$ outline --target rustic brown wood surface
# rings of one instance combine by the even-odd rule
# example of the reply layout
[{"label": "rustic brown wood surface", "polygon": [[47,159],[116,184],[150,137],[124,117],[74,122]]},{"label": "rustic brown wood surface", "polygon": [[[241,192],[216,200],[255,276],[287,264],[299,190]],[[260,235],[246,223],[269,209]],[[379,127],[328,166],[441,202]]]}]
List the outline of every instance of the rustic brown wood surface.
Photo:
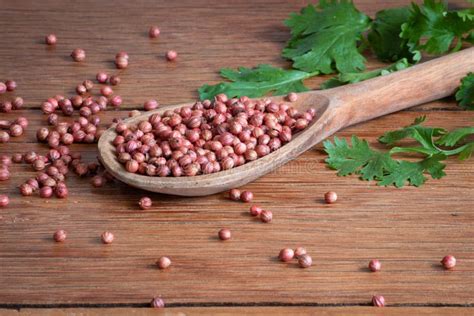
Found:
[{"label": "rustic brown wood surface", "polygon": [[[255,202],[274,211],[274,222],[265,225],[247,215],[249,204],[228,201],[223,193],[203,198],[182,198],[148,193],[116,183],[97,189],[92,188],[87,178],[68,177],[70,194],[67,200],[21,197],[16,187],[34,173],[28,165],[13,165],[12,179],[0,183],[0,193],[10,195],[12,204],[0,210],[0,307],[144,307],[154,295],[161,295],[168,304],[193,314],[227,311],[221,305],[278,305],[270,308],[257,307],[254,313],[291,313],[284,305],[315,305],[311,307],[291,307],[305,312],[364,314],[371,311],[362,306],[354,310],[338,309],[339,305],[368,305],[373,294],[385,295],[388,306],[417,306],[416,313],[471,313],[474,302],[474,215],[473,162],[450,159],[443,180],[430,180],[422,187],[386,188],[351,177],[339,177],[323,163],[325,156],[319,145],[292,162],[246,186],[255,193]],[[3,31],[0,40],[0,80],[15,79],[19,86],[15,94],[23,96],[29,109],[0,115],[9,119],[24,115],[31,123],[25,135],[0,146],[0,155],[35,150],[44,154],[47,147],[36,143],[34,135],[37,128],[45,124],[45,118],[37,108],[45,98],[58,94],[71,94],[76,85],[86,79],[92,79],[100,69],[115,73],[112,61],[116,51],[125,50],[132,56],[129,68],[120,72],[123,83],[114,90],[124,98],[124,109],[139,109],[145,100],[155,96],[163,104],[181,103],[195,99],[197,86],[218,81],[217,71],[222,67],[251,66],[261,63],[288,66],[278,55],[288,37],[288,32],[281,22],[290,12],[299,10],[307,1],[100,1],[0,1],[0,24]],[[376,138],[384,132],[410,123],[419,115],[427,115],[429,124],[450,128],[473,125],[474,113],[459,110],[452,98],[427,104],[349,128],[337,134],[340,138],[355,134],[378,146]],[[276,259],[280,248],[306,246],[314,261],[313,268],[302,270],[295,263],[283,264]],[[360,9],[373,15],[379,9],[409,3],[399,0],[381,2],[355,1]],[[454,271],[444,271],[438,261],[448,253],[458,257],[458,265]],[[98,150],[92,145],[73,145],[73,150],[82,152],[87,161],[94,161]],[[167,271],[158,271],[153,264],[162,255],[171,256],[174,265]],[[68,54],[78,46],[87,51],[86,63],[73,63]],[[150,211],[138,210],[137,201],[142,195],[149,195],[156,202]],[[376,275],[367,271],[367,263],[372,257],[382,260],[384,270]],[[333,205],[324,205],[322,195],[330,189],[339,193],[339,202]],[[152,23],[161,26],[162,34],[158,40],[147,39],[147,29]],[[222,242],[215,237],[221,227],[229,227],[233,233],[232,241]],[[68,230],[68,240],[60,245],[51,240],[57,228]],[[127,111],[109,111],[100,115],[104,123],[127,115]],[[53,49],[42,44],[44,35],[52,32],[58,35],[58,44]],[[101,245],[100,234],[106,230],[114,232],[116,239],[112,245]],[[167,49],[176,49],[180,54],[176,63],[167,63],[163,56]],[[308,85],[315,88],[325,79],[320,77],[309,81]],[[74,310],[42,311],[54,315]],[[369,69],[381,65],[370,58]],[[465,1],[455,1],[452,7],[465,5]],[[396,307],[390,313],[409,311]],[[99,314],[101,310],[86,312]]]}]

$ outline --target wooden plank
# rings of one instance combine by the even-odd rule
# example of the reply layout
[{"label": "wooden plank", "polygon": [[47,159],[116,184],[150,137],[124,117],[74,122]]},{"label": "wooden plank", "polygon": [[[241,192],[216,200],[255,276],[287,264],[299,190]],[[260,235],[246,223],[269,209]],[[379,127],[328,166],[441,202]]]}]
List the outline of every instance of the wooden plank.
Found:
[{"label": "wooden plank", "polygon": [[[162,295],[170,303],[273,303],[341,303],[366,304],[374,293],[384,294],[388,304],[472,304],[474,259],[472,249],[472,231],[474,192],[471,184],[473,163],[450,159],[447,169],[448,176],[441,180],[431,180],[421,188],[383,188],[351,177],[341,178],[323,164],[324,156],[317,148],[246,187],[255,193],[255,202],[274,211],[275,221],[267,226],[246,215],[248,205],[229,201],[221,194],[203,198],[180,198],[147,193],[116,184],[93,190],[87,179],[69,178],[71,196],[65,200],[44,200],[37,197],[21,198],[14,187],[33,173],[26,166],[13,165],[13,180],[0,183],[0,189],[12,195],[12,205],[2,211],[0,242],[2,246],[0,283],[9,285],[0,289],[0,304],[113,303],[143,303],[155,295]],[[386,129],[411,122],[420,113],[402,112],[345,130],[338,136],[348,136],[354,133],[375,142],[375,138]],[[314,257],[314,266],[304,271],[293,264],[282,264],[275,259],[280,248],[304,245]],[[432,112],[429,116],[430,122],[448,128],[470,124],[474,113]],[[442,271],[438,261],[447,253],[453,253],[460,261],[455,271]],[[169,255],[174,263],[170,271],[158,271],[152,264],[161,255]],[[155,207],[147,212],[138,210],[136,203],[145,193],[155,201]],[[340,197],[337,204],[329,206],[321,202],[322,194],[329,189],[337,191]],[[54,243],[50,236],[58,227],[69,231],[68,241],[63,244]],[[372,257],[383,261],[383,272],[376,274],[368,273],[365,267]],[[112,230],[116,235],[116,242],[109,246],[102,245],[98,238],[103,230]],[[223,227],[230,227],[234,235],[232,240],[224,243],[216,240],[216,232]],[[94,159],[95,147],[82,145],[87,159]],[[24,144],[17,144],[6,147],[18,151]]]},{"label": "wooden plank", "polygon": [[21,309],[20,311],[8,310],[0,310],[0,314],[7,316],[56,316],[71,315],[84,316],[107,315],[112,314],[118,316],[125,316],[132,315],[136,316],[157,315],[165,315],[170,316],[187,315],[191,316],[198,315],[215,315],[219,316],[234,315],[294,315],[325,315],[329,316],[344,315],[431,315],[472,315],[472,308],[464,307],[440,307],[436,308],[432,307],[387,307],[381,310],[373,307],[242,307],[179,307],[177,308],[167,308],[162,310],[139,308],[110,308],[88,309],[83,308],[53,309]]},{"label": "wooden plank", "polygon": [[[228,3],[216,0],[211,1],[199,0],[173,1],[151,1],[100,3],[90,0],[70,3],[59,0],[50,0],[38,2],[3,1],[0,13],[0,25],[9,31],[4,33],[0,41],[1,79],[13,78],[19,83],[17,94],[25,97],[27,107],[38,107],[46,98],[59,94],[69,95],[84,79],[93,79],[99,70],[120,74],[123,84],[113,89],[124,98],[124,107],[137,107],[150,98],[156,98],[163,104],[176,104],[197,99],[197,87],[205,83],[213,84],[221,81],[218,72],[221,67],[253,66],[263,63],[286,67],[290,64],[281,57],[281,51],[289,37],[288,30],[282,23],[290,14],[308,3],[304,1],[262,0],[254,1],[235,1]],[[354,1],[360,10],[373,16],[378,9],[410,4],[409,0],[388,0],[376,4],[368,0]],[[113,62],[115,54],[122,50],[127,51],[131,57],[129,66],[126,70],[116,71]],[[69,56],[72,50],[78,47],[86,49],[87,59],[82,63],[74,63]],[[151,40],[147,37],[148,26],[158,24],[162,31],[159,39]],[[169,48],[179,52],[178,62],[172,63],[165,62],[164,54]],[[44,36],[53,32],[58,36],[58,43],[54,48],[44,45]],[[330,76],[320,76],[307,81],[309,88],[315,88]],[[369,62],[368,69],[384,65],[368,55]],[[464,0],[449,1],[452,7],[467,6]]]},{"label": "wooden plank", "polygon": [[[222,194],[204,198],[179,198],[147,193],[117,183],[98,189],[91,188],[88,179],[69,178],[70,197],[66,200],[19,197],[16,186],[34,173],[25,165],[13,165],[11,181],[0,182],[0,191],[12,196],[11,206],[0,210],[0,305],[50,304],[145,304],[155,295],[162,295],[168,304],[368,304],[374,292],[384,295],[388,304],[473,304],[474,266],[472,222],[474,218],[472,178],[473,164],[450,159],[447,169],[448,176],[441,180],[431,180],[422,188],[381,188],[353,177],[339,178],[323,164],[324,156],[319,147],[246,187],[255,193],[255,202],[274,210],[275,221],[267,226],[246,215],[247,205],[228,201]],[[0,79],[14,78],[20,84],[17,93],[25,98],[28,107],[37,108],[42,100],[57,93],[70,94],[73,87],[84,79],[93,78],[99,69],[114,72],[111,60],[118,50],[127,50],[131,56],[130,68],[120,73],[124,83],[115,89],[125,100],[124,108],[138,108],[147,98],[156,97],[165,105],[196,99],[195,89],[203,83],[218,82],[217,70],[222,67],[251,66],[264,62],[282,66],[289,65],[278,56],[289,34],[280,21],[307,3],[303,1],[234,1],[230,3],[199,1],[159,2],[151,1],[100,3],[87,0],[77,3],[49,0],[45,2],[1,1],[0,25],[7,30],[0,39]],[[472,125],[473,112],[462,112],[450,100],[435,102],[345,130],[337,136],[357,135],[374,141],[384,131],[408,124],[419,115],[428,114],[430,124],[451,128]],[[0,154],[31,150],[46,152],[46,147],[35,143],[34,132],[46,119],[37,109],[1,115],[2,119],[25,115],[31,123],[26,135],[0,145]],[[304,245],[314,257],[314,267],[306,270],[278,262],[276,256],[281,248]],[[380,9],[409,2],[394,0],[378,3],[357,0],[358,8],[371,14]],[[460,262],[454,271],[443,271],[437,262],[447,253],[453,253]],[[71,50],[79,46],[86,49],[89,58],[82,64],[72,63],[68,57]],[[161,255],[169,255],[174,263],[169,271],[157,271],[152,263]],[[156,202],[152,210],[140,212],[135,204],[146,193]],[[330,206],[323,204],[320,198],[329,189],[339,192],[340,202]],[[86,160],[92,161],[97,153],[94,145],[74,145],[71,149],[83,152]],[[376,257],[383,261],[383,272],[371,275],[365,268],[369,260]],[[468,313],[465,309],[416,308],[416,313]],[[159,40],[150,41],[146,36],[147,27],[157,23],[164,31]],[[235,238],[224,243],[215,239],[220,227],[231,227]],[[70,235],[64,244],[53,243],[50,236],[58,228],[66,229]],[[105,229],[116,233],[116,242],[108,247],[100,243],[99,236]],[[57,48],[46,48],[42,42],[43,36],[52,31],[59,36]],[[179,61],[174,64],[164,62],[163,53],[172,48],[180,53]],[[248,312],[286,313],[286,307],[256,308]],[[190,313],[222,312],[220,308],[197,309],[184,309]],[[122,112],[109,111],[100,115],[106,123]],[[313,313],[313,307],[294,307],[296,312]],[[307,84],[316,88],[324,78],[315,78]],[[354,313],[365,314],[375,309],[360,307]],[[54,313],[68,313],[68,309],[50,311]],[[370,59],[369,68],[380,66]],[[384,309],[397,313],[405,309]],[[234,312],[223,308],[222,313]],[[341,315],[349,311],[341,308]]]}]

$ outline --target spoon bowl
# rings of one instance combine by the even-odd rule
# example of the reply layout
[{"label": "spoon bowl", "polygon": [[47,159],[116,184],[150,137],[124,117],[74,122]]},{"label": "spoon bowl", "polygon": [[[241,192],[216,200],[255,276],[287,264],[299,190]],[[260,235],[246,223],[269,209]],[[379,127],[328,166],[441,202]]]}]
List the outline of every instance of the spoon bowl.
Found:
[{"label": "spoon bowl", "polygon": [[[174,177],[152,177],[127,172],[116,156],[115,147],[112,142],[117,135],[113,127],[104,132],[98,142],[99,158],[107,170],[117,179],[134,187],[154,192],[184,196],[201,196],[213,194],[243,185],[254,180],[293,159],[342,128],[377,117],[413,106],[445,97],[453,93],[459,84],[460,79],[470,71],[474,71],[474,47],[454,54],[432,60],[395,73],[358,83],[331,89],[299,93],[297,101],[290,104],[301,112],[313,108],[317,111],[315,117],[308,127],[295,135],[291,141],[272,153],[256,160],[228,170],[205,175]],[[154,114],[182,107],[190,104],[182,104],[165,107],[124,120],[126,124],[136,124]],[[284,97],[269,98],[278,103],[285,102]]]}]

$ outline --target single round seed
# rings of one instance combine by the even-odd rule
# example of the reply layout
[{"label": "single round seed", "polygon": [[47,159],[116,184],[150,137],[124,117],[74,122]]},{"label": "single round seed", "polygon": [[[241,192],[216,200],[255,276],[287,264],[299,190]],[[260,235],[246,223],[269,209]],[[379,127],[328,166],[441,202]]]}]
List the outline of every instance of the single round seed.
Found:
[{"label": "single round seed", "polygon": [[112,95],[113,93],[113,91],[111,87],[109,86],[105,86],[101,88],[100,92],[103,96],[108,97]]},{"label": "single round seed", "polygon": [[122,99],[121,96],[117,95],[113,96],[110,100],[110,104],[115,107],[119,107],[122,103]]},{"label": "single round seed", "polygon": [[271,222],[273,218],[273,215],[271,211],[267,210],[262,210],[261,215],[260,213],[260,218],[262,222],[267,223]]},{"label": "single round seed", "polygon": [[15,81],[11,80],[7,80],[5,83],[6,89],[7,91],[11,91],[10,92],[15,90],[17,86],[17,83]]},{"label": "single round seed", "polygon": [[116,85],[120,84],[121,80],[119,76],[115,75],[112,75],[109,80],[109,82],[110,84],[115,86]]},{"label": "single round seed", "polygon": [[50,198],[53,194],[53,189],[49,186],[44,186],[40,189],[39,194],[41,198]]},{"label": "single round seed", "polygon": [[249,202],[251,202],[253,199],[253,193],[250,191],[243,191],[240,197],[241,200],[246,203]]},{"label": "single round seed", "polygon": [[12,156],[12,161],[16,163],[21,163],[23,160],[23,155],[20,153],[14,153]]},{"label": "single round seed", "polygon": [[114,238],[114,237],[113,233],[106,231],[101,235],[102,242],[105,244],[111,244],[113,242]]},{"label": "single round seed", "polygon": [[250,212],[251,216],[252,216],[256,217],[261,215],[262,209],[262,208],[256,205],[252,205],[250,208]]},{"label": "single round seed", "polygon": [[87,91],[93,90],[92,89],[94,85],[94,83],[90,80],[86,80],[81,84],[83,84]]},{"label": "single round seed", "polygon": [[12,124],[10,127],[10,135],[13,137],[17,137],[22,135],[23,133],[23,127],[21,125],[17,124]]},{"label": "single round seed", "polygon": [[385,305],[385,300],[383,296],[379,295],[374,295],[372,298],[372,305],[376,307],[384,307]]},{"label": "single round seed", "polygon": [[159,106],[159,104],[156,100],[152,99],[150,100],[149,100],[144,103],[144,107],[145,111],[149,111],[157,109]]},{"label": "single round seed", "polygon": [[337,196],[336,192],[330,191],[326,193],[325,192],[324,198],[326,203],[328,204],[332,204],[336,202],[337,200]]},{"label": "single round seed", "polygon": [[40,159],[38,159],[34,161],[32,165],[33,169],[37,171],[40,171],[44,169],[46,165],[44,161]]},{"label": "single round seed", "polygon": [[279,259],[284,262],[288,262],[292,260],[294,258],[295,254],[293,250],[294,249],[287,248],[285,248],[281,250],[279,254]]},{"label": "single round seed", "polygon": [[10,138],[10,136],[8,132],[4,131],[0,131],[0,143],[5,143],[9,142]]},{"label": "single round seed", "polygon": [[92,186],[97,187],[101,187],[105,184],[106,180],[106,179],[102,176],[97,175],[92,178],[91,181]]},{"label": "single round seed", "polygon": [[0,181],[5,181],[9,179],[10,179],[10,173],[8,169],[6,168],[0,168]]},{"label": "single round seed", "polygon": [[301,256],[306,254],[307,252],[305,248],[303,247],[297,247],[294,251],[295,257],[298,258]]},{"label": "single round seed", "polygon": [[298,262],[301,268],[307,268],[311,266],[312,264],[312,257],[307,254],[306,254],[299,256],[298,261]]},{"label": "single round seed", "polygon": [[86,58],[86,54],[84,50],[79,48],[75,48],[71,54],[72,59],[77,62],[81,62],[85,60]]},{"label": "single round seed", "polygon": [[[12,103],[8,101],[4,101],[6,102],[0,102],[0,112],[8,113],[12,111],[13,107]],[[4,84],[2,83],[0,82],[0,84]]]},{"label": "single round seed", "polygon": [[115,64],[117,69],[124,69],[128,67],[129,60],[128,59],[128,58],[123,57],[119,57],[115,59]]},{"label": "single round seed", "polygon": [[176,51],[172,50],[170,50],[166,53],[166,57],[168,61],[174,61],[176,60],[178,55]]},{"label": "single round seed", "polygon": [[66,198],[68,195],[68,189],[66,185],[62,184],[61,186],[59,183],[55,189],[55,191],[56,197],[61,198]]},{"label": "single round seed", "polygon": [[377,272],[381,270],[381,262],[379,260],[375,259],[369,261],[368,267],[371,272]]},{"label": "single round seed", "polygon": [[229,192],[229,198],[232,200],[236,201],[240,200],[241,196],[241,194],[240,190],[236,189],[231,189]]},{"label": "single round seed", "polygon": [[29,196],[33,194],[34,190],[34,189],[31,185],[27,183],[23,183],[19,188],[20,192],[23,196]]},{"label": "single round seed", "polygon": [[57,38],[55,34],[50,34],[45,37],[45,43],[48,45],[55,45],[57,42]]},{"label": "single round seed", "polygon": [[142,210],[146,210],[151,208],[152,206],[152,200],[148,197],[142,197],[139,201],[139,206]]},{"label": "single round seed", "polygon": [[1,82],[0,83],[0,95],[5,93],[7,91],[7,87],[6,87],[5,83]]},{"label": "single round seed", "polygon": [[150,38],[157,38],[160,34],[160,29],[156,26],[151,26],[148,33]]},{"label": "single round seed", "polygon": [[0,195],[0,207],[4,207],[8,205],[9,203],[9,197],[6,195],[2,195],[4,194]]},{"label": "single round seed", "polygon": [[15,97],[15,98],[12,102],[13,109],[18,110],[22,108],[24,104],[24,102],[23,98],[19,97]]},{"label": "single round seed", "polygon": [[102,72],[98,72],[96,76],[96,80],[100,83],[106,83],[109,78],[110,77],[106,74],[108,73]]},{"label": "single round seed", "polygon": [[456,259],[455,257],[451,255],[446,255],[441,261],[441,263],[445,269],[449,270],[454,268],[456,265]]},{"label": "single round seed", "polygon": [[156,264],[157,265],[159,269],[167,269],[171,264],[172,263],[170,258],[165,256],[161,257],[160,257]]},{"label": "single round seed", "polygon": [[56,242],[64,242],[66,240],[67,236],[67,235],[66,231],[62,230],[59,230],[54,233],[53,238]]},{"label": "single round seed", "polygon": [[156,298],[153,298],[150,304],[151,304],[151,307],[156,308],[163,308],[165,307],[165,303],[164,300],[159,297],[154,297]]},{"label": "single round seed", "polygon": [[224,228],[224,229],[219,230],[218,235],[219,239],[224,241],[230,239],[231,237],[231,231],[228,229]]},{"label": "single round seed", "polygon": [[293,102],[294,102],[298,99],[298,95],[296,93],[292,92],[290,92],[287,96],[288,101]]}]

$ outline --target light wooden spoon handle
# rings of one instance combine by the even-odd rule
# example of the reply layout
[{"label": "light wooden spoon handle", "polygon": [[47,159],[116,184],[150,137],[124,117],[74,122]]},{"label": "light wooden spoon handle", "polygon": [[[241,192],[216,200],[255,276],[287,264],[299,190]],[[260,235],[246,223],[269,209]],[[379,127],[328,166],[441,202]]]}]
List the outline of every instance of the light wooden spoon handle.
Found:
[{"label": "light wooden spoon handle", "polygon": [[340,128],[362,122],[394,112],[451,95],[460,86],[460,80],[470,72],[474,72],[474,47],[431,60],[404,70],[358,83],[318,92],[329,97],[332,109],[337,111]]}]

